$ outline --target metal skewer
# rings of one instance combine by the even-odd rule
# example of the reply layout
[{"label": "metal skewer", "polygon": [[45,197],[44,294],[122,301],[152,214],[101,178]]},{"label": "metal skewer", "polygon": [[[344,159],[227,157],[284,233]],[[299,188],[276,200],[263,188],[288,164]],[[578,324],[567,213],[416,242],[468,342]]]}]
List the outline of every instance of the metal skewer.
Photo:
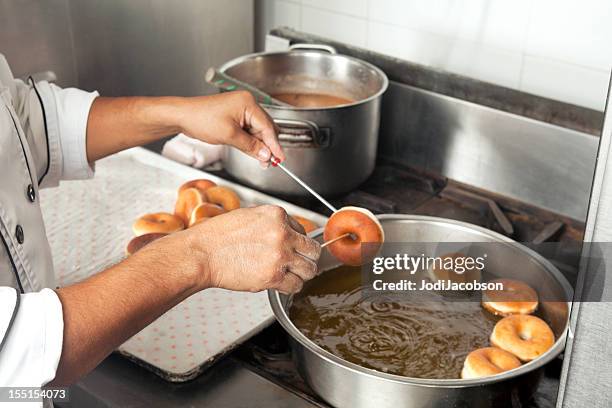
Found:
[{"label": "metal skewer", "polygon": [[350,233],[346,233],[344,234],[339,236],[335,238],[325,242],[322,245],[321,243],[321,248],[323,248],[335,242],[340,240],[351,236],[351,234]]},{"label": "metal skewer", "polygon": [[292,178],[299,184],[303,187],[334,213],[338,211],[338,210],[309,186],[291,171],[281,164],[277,158],[273,157],[271,160],[271,163],[273,166],[281,168],[284,172]]}]

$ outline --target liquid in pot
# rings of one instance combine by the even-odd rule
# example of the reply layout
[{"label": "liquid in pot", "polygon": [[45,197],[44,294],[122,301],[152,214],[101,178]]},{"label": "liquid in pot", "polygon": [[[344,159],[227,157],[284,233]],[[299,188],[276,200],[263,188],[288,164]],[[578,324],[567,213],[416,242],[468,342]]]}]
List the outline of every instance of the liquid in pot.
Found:
[{"label": "liquid in pot", "polygon": [[307,108],[318,108],[329,107],[353,103],[354,101],[349,99],[332,95],[313,93],[279,93],[272,95],[274,98],[296,107]]},{"label": "liquid in pot", "polygon": [[498,318],[482,309],[478,301],[450,301],[437,293],[429,292],[414,296],[410,293],[386,294],[369,291],[361,283],[361,271],[359,267],[342,266],[324,273],[307,284],[303,291],[293,297],[289,312],[290,319],[301,332],[319,346],[341,358],[364,367],[401,376],[434,379],[459,379],[465,357],[470,352],[478,348],[489,346],[489,337]]}]

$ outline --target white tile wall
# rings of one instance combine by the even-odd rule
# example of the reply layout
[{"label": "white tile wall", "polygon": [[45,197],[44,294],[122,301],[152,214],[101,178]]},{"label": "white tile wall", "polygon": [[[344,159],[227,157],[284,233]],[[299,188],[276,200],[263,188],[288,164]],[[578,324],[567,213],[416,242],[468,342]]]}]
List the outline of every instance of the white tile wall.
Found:
[{"label": "white tile wall", "polygon": [[347,43],[348,44],[364,47],[367,45],[367,23],[365,19],[311,7],[302,7],[301,29],[306,32],[313,33]]},{"label": "white tile wall", "polygon": [[603,111],[612,61],[612,1],[608,0],[384,0],[262,0],[265,32],[274,27],[285,26],[367,48],[396,57],[539,95]]}]

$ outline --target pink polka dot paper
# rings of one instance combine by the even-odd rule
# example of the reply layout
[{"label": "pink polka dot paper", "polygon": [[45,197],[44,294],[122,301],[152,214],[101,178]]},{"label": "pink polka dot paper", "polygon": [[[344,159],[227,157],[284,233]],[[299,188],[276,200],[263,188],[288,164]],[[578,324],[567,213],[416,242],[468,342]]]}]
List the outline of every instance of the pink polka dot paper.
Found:
[{"label": "pink polka dot paper", "polygon": [[[125,246],[132,236],[131,224],[139,216],[147,212],[173,211],[178,186],[189,179],[206,178],[234,189],[240,196],[244,206],[268,203],[281,205],[291,214],[301,215],[323,226],[326,221],[325,217],[247,188],[226,181],[192,168],[181,165],[138,147],[108,158],[96,163],[96,176],[92,180],[62,182],[59,188],[43,190],[41,201],[46,228],[53,254],[57,285],[65,286],[83,279],[122,259]],[[269,324],[274,318],[265,292],[253,294],[210,289],[192,296],[173,308],[119,347],[118,351],[170,381],[184,381],[195,377],[212,362]]]}]

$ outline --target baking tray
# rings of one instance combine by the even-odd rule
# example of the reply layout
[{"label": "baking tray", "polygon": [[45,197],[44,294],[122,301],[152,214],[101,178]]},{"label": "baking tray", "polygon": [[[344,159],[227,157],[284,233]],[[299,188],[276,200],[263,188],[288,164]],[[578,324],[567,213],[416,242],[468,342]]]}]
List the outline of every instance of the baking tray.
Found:
[{"label": "baking tray", "polygon": [[[321,215],[199,170],[175,162],[141,148],[134,148],[96,162],[96,175],[92,180],[62,182],[60,187],[41,191],[41,205],[53,256],[58,286],[65,286],[82,280],[123,259],[125,245],[132,236],[131,225],[138,216],[148,212],[173,211],[178,187],[189,179],[206,178],[234,189],[239,195],[244,206],[275,204],[284,207],[289,213],[305,217],[323,226],[328,218]],[[273,315],[265,292],[257,293],[234,292],[220,289],[208,289],[190,297],[167,312],[118,348],[118,352],[169,381],[180,382],[194,378],[222,356],[273,322]]]}]

